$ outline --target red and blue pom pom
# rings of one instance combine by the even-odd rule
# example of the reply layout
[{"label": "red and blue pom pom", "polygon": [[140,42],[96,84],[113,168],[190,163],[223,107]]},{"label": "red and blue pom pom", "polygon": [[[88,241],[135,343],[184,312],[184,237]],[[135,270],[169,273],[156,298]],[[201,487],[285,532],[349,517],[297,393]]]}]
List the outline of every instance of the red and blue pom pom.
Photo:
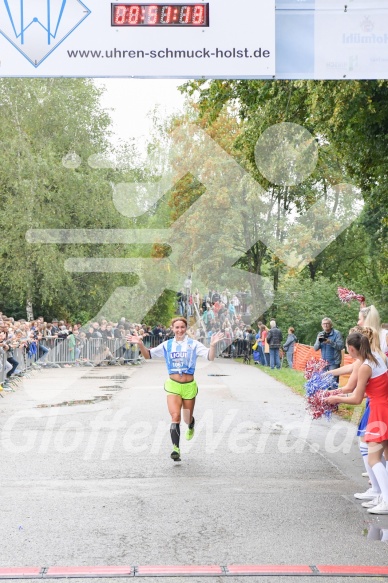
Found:
[{"label": "red and blue pom pom", "polygon": [[327,367],[329,363],[325,360],[320,358],[321,359],[319,359],[312,357],[306,362],[304,376],[307,380],[311,378],[314,373],[318,372],[322,372]]},{"label": "red and blue pom pom", "polygon": [[365,298],[362,294],[357,294],[351,290],[344,288],[339,287],[337,291],[339,299],[344,303],[348,303],[353,300],[357,300],[361,303],[365,302]]},{"label": "red and blue pom pom", "polygon": [[341,393],[340,389],[337,390],[338,384],[331,375],[323,375],[323,372],[328,363],[324,360],[311,358],[306,364],[305,373],[304,377],[308,380],[305,384],[306,394],[306,409],[313,419],[318,419],[324,416],[330,421],[332,413],[338,410],[338,404],[332,405],[326,402],[325,398],[331,395]]}]

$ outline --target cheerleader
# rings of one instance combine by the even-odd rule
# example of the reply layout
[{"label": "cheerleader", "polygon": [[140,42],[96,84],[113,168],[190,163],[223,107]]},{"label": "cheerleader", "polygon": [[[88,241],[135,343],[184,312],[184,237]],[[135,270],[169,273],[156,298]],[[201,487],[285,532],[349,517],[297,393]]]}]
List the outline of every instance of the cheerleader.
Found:
[{"label": "cheerleader", "polygon": [[380,347],[383,353],[388,356],[388,334],[387,330],[382,328],[381,323],[380,317],[378,312],[374,305],[369,306],[365,306],[360,309],[359,316],[358,325],[363,326],[369,326],[373,328],[378,331],[379,336],[380,340]]},{"label": "cheerleader", "polygon": [[372,488],[375,482],[375,492],[369,496],[372,500],[363,504],[371,514],[388,514],[388,474],[382,460],[382,453],[388,459],[388,373],[386,365],[381,355],[376,352],[372,353],[371,347],[367,337],[358,332],[354,332],[347,337],[347,349],[351,357],[360,361],[357,379],[357,384],[353,392],[347,395],[343,394],[330,396],[326,399],[329,404],[335,404],[346,403],[354,405],[360,405],[365,395],[369,398],[369,418],[365,430],[365,439],[368,449],[368,464],[371,468]]},{"label": "cheerleader", "polygon": [[[350,330],[349,333],[355,332],[359,332],[368,338],[372,352],[377,352],[386,362],[386,357],[380,347],[381,334],[378,332],[380,324],[380,318],[374,305],[366,308],[362,308],[359,313],[358,325]],[[368,449],[364,439],[365,429],[368,422],[369,412],[369,399],[367,398],[364,412],[359,424],[357,434],[359,438],[359,449],[372,487],[363,492],[354,494],[355,498],[362,500],[370,500],[376,498],[376,485],[374,476],[368,463]],[[326,372],[325,374],[337,375],[342,375],[351,374],[346,386],[341,389],[343,393],[352,392],[357,384],[358,370],[361,365],[360,360],[356,361],[341,368]],[[381,459],[385,464],[385,458]]]}]

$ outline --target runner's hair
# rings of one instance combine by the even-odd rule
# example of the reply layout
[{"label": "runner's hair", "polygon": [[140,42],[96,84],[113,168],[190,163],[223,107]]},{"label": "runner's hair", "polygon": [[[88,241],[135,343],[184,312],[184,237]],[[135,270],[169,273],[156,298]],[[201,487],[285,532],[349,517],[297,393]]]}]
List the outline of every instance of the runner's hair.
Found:
[{"label": "runner's hair", "polygon": [[183,317],[176,317],[171,320],[171,328],[177,321],[181,321],[186,325],[186,329],[188,325],[187,319]]}]

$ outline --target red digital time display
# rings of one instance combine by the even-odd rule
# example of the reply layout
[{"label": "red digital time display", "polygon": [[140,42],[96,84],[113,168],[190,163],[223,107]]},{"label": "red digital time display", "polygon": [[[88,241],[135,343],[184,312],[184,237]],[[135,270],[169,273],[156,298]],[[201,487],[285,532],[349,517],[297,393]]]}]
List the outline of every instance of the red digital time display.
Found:
[{"label": "red digital time display", "polygon": [[209,27],[209,4],[204,3],[200,4],[112,4],[112,14],[111,25],[116,27],[121,26],[129,27],[132,26],[148,26],[146,27],[158,26]]}]

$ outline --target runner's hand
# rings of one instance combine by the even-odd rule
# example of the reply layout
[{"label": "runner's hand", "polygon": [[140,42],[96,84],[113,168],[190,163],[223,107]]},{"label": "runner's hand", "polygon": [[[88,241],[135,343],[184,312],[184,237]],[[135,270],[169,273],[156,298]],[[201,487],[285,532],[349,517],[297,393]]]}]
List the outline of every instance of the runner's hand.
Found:
[{"label": "runner's hand", "polygon": [[136,344],[140,344],[142,343],[142,339],[140,336],[136,335],[128,335],[127,334],[126,339],[129,343]]},{"label": "runner's hand", "polygon": [[224,333],[220,332],[216,332],[218,333],[212,335],[211,338],[210,345],[213,346],[215,345],[224,338]]}]

